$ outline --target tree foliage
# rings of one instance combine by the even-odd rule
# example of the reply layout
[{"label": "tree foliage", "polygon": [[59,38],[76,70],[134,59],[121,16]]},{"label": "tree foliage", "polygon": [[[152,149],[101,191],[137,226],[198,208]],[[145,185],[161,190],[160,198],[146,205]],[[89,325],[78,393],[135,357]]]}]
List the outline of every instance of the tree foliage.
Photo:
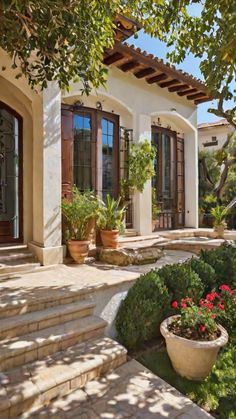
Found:
[{"label": "tree foliage", "polygon": [[[230,84],[235,76],[236,54],[236,23],[235,2],[231,0],[177,0],[26,0],[2,0],[0,7],[0,46],[13,57],[13,66],[17,68],[28,77],[29,83],[33,86],[39,84],[45,88],[48,80],[58,80],[60,87],[68,87],[71,80],[81,80],[87,93],[92,84],[96,88],[100,83],[105,84],[106,70],[102,63],[104,48],[113,46],[114,38],[114,18],[118,12],[132,18],[142,24],[145,32],[166,42],[168,46],[173,47],[168,57],[172,62],[181,63],[189,52],[201,59],[200,67],[210,91],[226,100],[234,94],[230,88]],[[190,13],[189,6],[198,4],[201,11],[200,16],[195,16]]]}]

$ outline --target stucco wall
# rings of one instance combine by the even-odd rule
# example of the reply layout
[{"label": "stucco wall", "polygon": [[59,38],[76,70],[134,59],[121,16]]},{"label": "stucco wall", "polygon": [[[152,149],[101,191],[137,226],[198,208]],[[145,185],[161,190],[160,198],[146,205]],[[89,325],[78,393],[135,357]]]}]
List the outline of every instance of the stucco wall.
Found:
[{"label": "stucco wall", "polygon": [[[223,125],[225,126],[218,126],[206,128],[202,128],[198,130],[198,140],[199,150],[202,151],[202,150],[212,152],[217,150],[221,148],[226,140],[227,138],[227,134],[233,130],[233,127],[229,127],[228,125]],[[218,142],[218,145],[214,146],[212,146],[204,147],[203,143],[213,142],[212,141],[212,137],[213,137],[215,136]]]}]

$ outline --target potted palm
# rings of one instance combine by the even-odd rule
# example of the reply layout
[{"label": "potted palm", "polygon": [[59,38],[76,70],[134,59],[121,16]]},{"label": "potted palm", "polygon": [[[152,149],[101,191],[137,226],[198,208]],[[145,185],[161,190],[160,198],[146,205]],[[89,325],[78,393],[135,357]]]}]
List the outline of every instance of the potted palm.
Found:
[{"label": "potted palm", "polygon": [[218,206],[215,207],[211,209],[211,215],[213,218],[213,224],[214,230],[217,235],[217,237],[222,238],[224,238],[224,231],[227,226],[226,221],[225,223],[226,215],[227,217],[229,211],[228,210],[226,207],[218,205]]},{"label": "potted palm", "polygon": [[118,242],[119,234],[124,231],[124,223],[123,221],[125,213],[125,207],[120,207],[121,197],[116,200],[109,195],[106,196],[106,202],[101,201],[98,216],[97,225],[100,230],[101,238],[104,248],[111,248],[116,249],[118,246]]},{"label": "potted palm", "polygon": [[88,191],[82,194],[75,186],[72,192],[72,199],[62,199],[62,213],[65,218],[65,234],[70,255],[76,263],[80,264],[84,263],[85,258],[88,254],[89,246],[89,238],[94,219],[96,219],[98,211],[99,204],[97,199],[93,192]]},{"label": "potted palm", "polygon": [[226,285],[221,285],[218,293],[214,291],[206,295],[206,299],[201,299],[198,305],[194,303],[191,298],[182,299],[180,304],[176,301],[172,301],[172,307],[176,310],[180,309],[180,314],[169,317],[162,322],[160,329],[161,333],[166,341],[167,351],[173,367],[178,374],[192,380],[200,381],[206,378],[209,374],[216,360],[220,348],[224,346],[228,340],[228,332],[217,322],[227,316],[226,308],[235,302],[234,292]]}]

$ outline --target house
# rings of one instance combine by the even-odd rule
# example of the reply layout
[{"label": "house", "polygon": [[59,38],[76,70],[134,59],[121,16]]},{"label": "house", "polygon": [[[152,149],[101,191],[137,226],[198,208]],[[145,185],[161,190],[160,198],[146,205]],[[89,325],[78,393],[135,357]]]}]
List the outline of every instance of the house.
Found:
[{"label": "house", "polygon": [[218,121],[207,123],[202,123],[198,125],[198,143],[200,151],[208,151],[212,152],[222,148],[222,147],[227,139],[227,135],[232,132],[233,128],[226,119],[219,119]]},{"label": "house", "polygon": [[90,96],[81,96],[81,84],[72,84],[69,92],[60,91],[55,82],[50,82],[44,92],[36,92],[29,87],[25,78],[15,79],[17,72],[11,68],[11,59],[4,51],[0,51],[1,66],[0,73],[0,240],[1,244],[26,243],[44,265],[61,263],[63,259],[61,213],[61,196],[70,196],[72,185],[76,184],[81,190],[92,188],[103,197],[108,192],[115,196],[119,195],[119,182],[125,167],[130,141],[137,142],[147,139],[157,147],[155,166],[156,174],[152,181],[147,182],[143,193],[135,193],[127,215],[127,223],[141,235],[149,235],[152,231],[152,186],[157,189],[157,202],[161,210],[156,224],[157,228],[168,229],[188,227],[198,228],[198,158],[197,105],[211,99],[204,84],[190,75],[135,47],[127,44],[125,40],[135,31],[134,22],[118,16],[116,40],[113,50],[106,50],[104,62],[109,68],[107,86],[91,92]]}]

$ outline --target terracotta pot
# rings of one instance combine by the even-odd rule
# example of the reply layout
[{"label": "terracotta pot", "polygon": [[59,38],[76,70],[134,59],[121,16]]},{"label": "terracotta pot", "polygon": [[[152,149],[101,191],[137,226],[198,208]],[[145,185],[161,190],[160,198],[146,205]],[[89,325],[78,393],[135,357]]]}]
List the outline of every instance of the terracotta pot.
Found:
[{"label": "terracotta pot", "polygon": [[117,249],[118,247],[119,230],[101,230],[100,232],[103,245],[104,248],[108,248]]},{"label": "terracotta pot", "polygon": [[83,264],[85,260],[85,259],[88,255],[89,247],[89,241],[82,241],[72,240],[68,240],[68,242],[67,243],[70,254],[74,261],[78,264]]},{"label": "terracotta pot", "polygon": [[191,380],[200,381],[204,380],[210,373],[214,364],[215,364],[219,350],[222,347],[228,342],[228,335],[226,331],[222,326],[218,325],[218,327],[221,333],[220,337],[212,341],[196,341],[187,339],[174,334],[168,330],[168,326],[172,323],[174,319],[180,316],[172,316],[162,321],[160,328],[161,333],[166,341],[167,351],[173,367],[178,374]]}]

